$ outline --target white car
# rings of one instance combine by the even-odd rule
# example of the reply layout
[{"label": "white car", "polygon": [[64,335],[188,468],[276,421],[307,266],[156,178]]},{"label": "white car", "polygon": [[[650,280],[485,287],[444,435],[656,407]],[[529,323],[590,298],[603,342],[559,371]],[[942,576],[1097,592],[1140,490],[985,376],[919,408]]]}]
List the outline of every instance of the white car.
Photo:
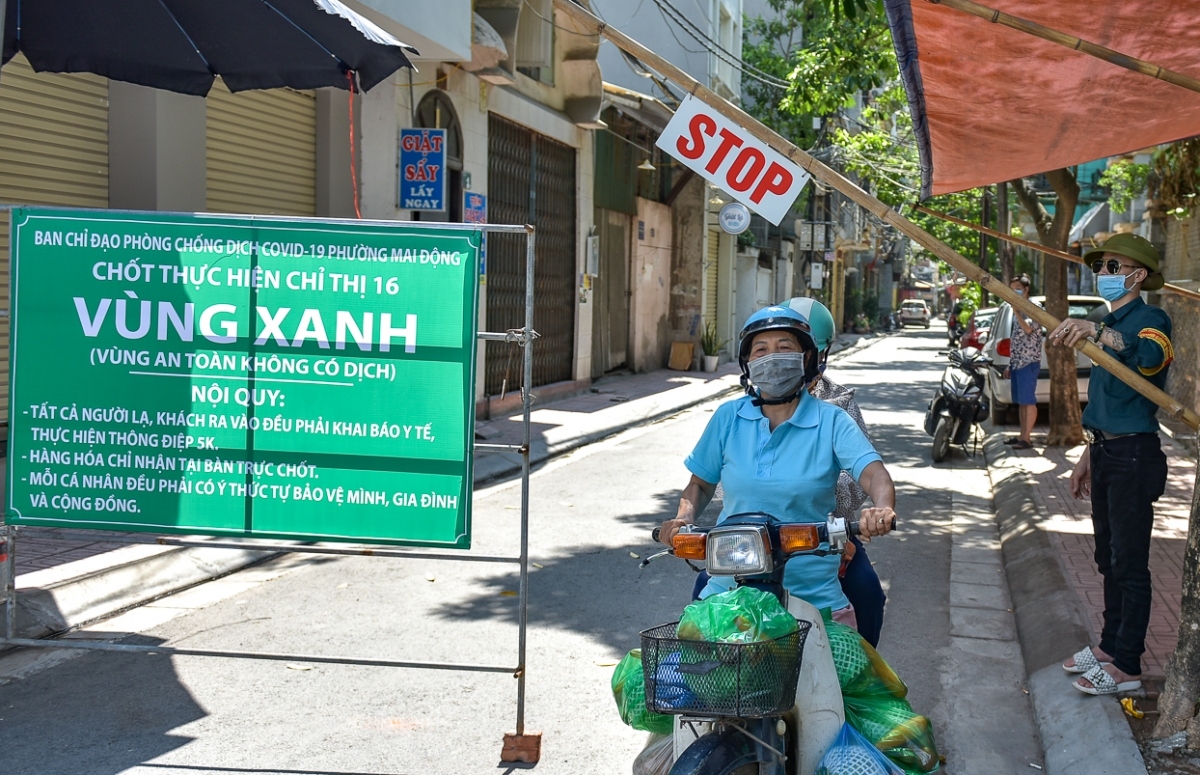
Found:
[{"label": "white car", "polygon": [[[1004,379],[1003,375],[1008,366],[1011,353],[1011,332],[1014,325],[1013,311],[1010,305],[1005,304],[1000,307],[992,326],[991,335],[982,350],[994,361],[988,372],[988,394],[993,415],[999,417],[1012,402],[1012,380]],[[1068,296],[1069,317],[1099,322],[1110,310],[1103,298],[1096,296],[1073,296]],[[1086,403],[1092,361],[1086,356],[1077,350],[1076,357],[1078,392],[1081,403]],[[1049,403],[1050,384],[1048,362],[1044,343],[1035,396],[1038,404]],[[1033,296],[1030,300],[1037,305],[1044,306],[1045,296]]]},{"label": "white car", "polygon": [[902,302],[899,312],[901,326],[914,325],[920,325],[927,329],[930,328],[930,323],[931,315],[925,301],[921,299],[909,299]]}]

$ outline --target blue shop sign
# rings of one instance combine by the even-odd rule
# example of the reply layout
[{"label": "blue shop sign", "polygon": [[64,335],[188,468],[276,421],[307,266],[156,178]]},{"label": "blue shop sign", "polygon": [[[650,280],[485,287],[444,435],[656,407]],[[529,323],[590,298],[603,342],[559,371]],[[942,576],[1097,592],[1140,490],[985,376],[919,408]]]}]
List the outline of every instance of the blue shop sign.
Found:
[{"label": "blue shop sign", "polygon": [[[487,224],[487,198],[485,194],[467,191],[464,193],[463,214],[463,223]],[[487,235],[482,233],[479,256],[480,264],[479,270],[481,286],[486,284],[486,245]]]},{"label": "blue shop sign", "polygon": [[399,208],[426,211],[448,211],[446,189],[446,129],[428,129],[408,128],[400,130],[399,193]]}]

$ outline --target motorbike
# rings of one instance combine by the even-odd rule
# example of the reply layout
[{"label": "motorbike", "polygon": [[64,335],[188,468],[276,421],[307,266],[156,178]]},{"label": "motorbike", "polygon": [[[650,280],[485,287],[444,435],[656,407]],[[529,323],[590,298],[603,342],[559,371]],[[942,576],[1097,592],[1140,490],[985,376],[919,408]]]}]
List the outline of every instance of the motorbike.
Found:
[{"label": "motorbike", "polygon": [[947,319],[947,327],[948,343],[949,347],[954,348],[958,347],[962,336],[965,330],[965,326],[959,321],[956,315],[952,314]]},{"label": "motorbike", "polygon": [[932,458],[935,463],[946,459],[951,443],[964,446],[972,437],[975,426],[988,418],[990,409],[985,390],[986,371],[992,360],[974,348],[961,349],[949,352],[950,365],[946,368],[936,393],[929,403],[924,421],[924,430],[933,437]]},{"label": "motorbike", "polygon": [[[710,576],[733,576],[737,585],[754,587],[773,594],[797,621],[798,633],[790,639],[740,644],[681,641],[675,637],[676,623],[651,628],[642,632],[642,654],[646,685],[646,704],[651,711],[673,715],[674,761],[670,775],[780,775],[815,772],[825,751],[830,747],[845,721],[842,697],[831,650],[820,612],[808,602],[789,595],[782,583],[786,561],[793,556],[841,554],[850,537],[859,535],[858,522],[830,517],[825,524],[785,523],[763,512],[732,515],[714,528],[689,526],[676,535],[671,548],[647,558],[642,565],[667,554],[686,560],[703,562]],[[733,697],[727,691],[718,699],[696,687],[723,670],[728,691],[730,675],[737,675]],[[680,691],[679,681],[666,678],[665,668],[697,691]],[[654,528],[653,539],[659,541],[659,528]]]}]

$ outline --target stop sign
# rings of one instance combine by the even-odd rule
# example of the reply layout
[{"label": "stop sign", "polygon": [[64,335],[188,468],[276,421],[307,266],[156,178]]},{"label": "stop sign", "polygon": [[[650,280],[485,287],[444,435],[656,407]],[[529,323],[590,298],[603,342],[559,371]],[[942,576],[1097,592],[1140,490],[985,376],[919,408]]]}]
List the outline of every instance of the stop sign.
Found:
[{"label": "stop sign", "polygon": [[707,180],[724,190],[775,225],[779,224],[809,179],[809,175],[801,168],[752,135],[747,129],[731,121],[700,100],[688,95],[658,139],[657,146]]}]

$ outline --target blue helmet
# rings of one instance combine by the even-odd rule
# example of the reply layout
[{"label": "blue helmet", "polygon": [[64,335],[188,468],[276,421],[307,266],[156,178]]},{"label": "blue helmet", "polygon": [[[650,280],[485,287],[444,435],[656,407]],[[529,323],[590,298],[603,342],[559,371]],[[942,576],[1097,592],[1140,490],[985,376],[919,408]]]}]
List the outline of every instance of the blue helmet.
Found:
[{"label": "blue helmet", "polygon": [[806,356],[805,383],[811,382],[819,374],[817,346],[808,321],[802,314],[787,306],[775,305],[758,310],[749,317],[743,327],[739,336],[739,363],[743,376],[743,384],[749,379],[748,358],[754,336],[762,332],[772,330],[788,330],[796,336]]}]

